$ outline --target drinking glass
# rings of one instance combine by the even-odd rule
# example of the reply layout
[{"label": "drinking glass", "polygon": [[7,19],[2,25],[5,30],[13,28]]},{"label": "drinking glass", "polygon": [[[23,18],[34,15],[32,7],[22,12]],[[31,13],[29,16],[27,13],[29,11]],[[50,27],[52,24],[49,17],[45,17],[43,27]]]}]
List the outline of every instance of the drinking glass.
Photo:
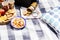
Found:
[{"label": "drinking glass", "polygon": [[12,0],[8,0],[9,8],[10,9],[14,8],[14,2],[16,1]]}]

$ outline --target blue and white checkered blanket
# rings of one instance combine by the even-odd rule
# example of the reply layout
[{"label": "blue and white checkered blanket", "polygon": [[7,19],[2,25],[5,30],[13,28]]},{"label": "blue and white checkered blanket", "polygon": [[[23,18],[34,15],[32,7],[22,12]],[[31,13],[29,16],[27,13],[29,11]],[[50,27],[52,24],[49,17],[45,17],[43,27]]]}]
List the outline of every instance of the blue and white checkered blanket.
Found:
[{"label": "blue and white checkered blanket", "polygon": [[55,7],[54,9],[47,11],[49,12],[43,13],[42,17],[43,19],[44,20],[49,24],[52,26],[53,26],[58,30],[60,31],[60,7]]},{"label": "blue and white checkered blanket", "polygon": [[56,29],[60,31],[60,0],[39,0],[40,8],[41,13],[42,11],[42,18],[45,22],[46,20],[46,24],[47,23],[50,25],[55,27],[56,28],[55,31]]}]

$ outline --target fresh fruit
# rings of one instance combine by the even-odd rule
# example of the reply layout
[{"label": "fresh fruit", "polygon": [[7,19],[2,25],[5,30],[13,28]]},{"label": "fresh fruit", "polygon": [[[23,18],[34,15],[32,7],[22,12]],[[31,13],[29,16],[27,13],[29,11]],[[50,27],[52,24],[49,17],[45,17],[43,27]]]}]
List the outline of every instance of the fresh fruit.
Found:
[{"label": "fresh fruit", "polygon": [[0,9],[0,16],[5,14],[5,10],[4,9]]},{"label": "fresh fruit", "polygon": [[3,6],[2,9],[5,9],[3,10],[8,11],[9,7],[7,6]]}]

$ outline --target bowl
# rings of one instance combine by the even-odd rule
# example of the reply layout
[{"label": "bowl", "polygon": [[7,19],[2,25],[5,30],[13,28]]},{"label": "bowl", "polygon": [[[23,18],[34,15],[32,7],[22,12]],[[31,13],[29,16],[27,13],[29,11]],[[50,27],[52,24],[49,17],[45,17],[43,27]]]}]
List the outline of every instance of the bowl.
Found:
[{"label": "bowl", "polygon": [[26,20],[24,18],[20,17],[16,17],[12,19],[11,22],[11,26],[16,29],[23,29],[26,25]]}]

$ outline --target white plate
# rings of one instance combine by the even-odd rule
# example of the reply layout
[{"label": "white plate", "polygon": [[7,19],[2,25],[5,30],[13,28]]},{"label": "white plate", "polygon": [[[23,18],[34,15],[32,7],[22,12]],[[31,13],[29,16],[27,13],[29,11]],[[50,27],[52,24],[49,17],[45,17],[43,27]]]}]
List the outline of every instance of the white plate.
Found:
[{"label": "white plate", "polygon": [[20,8],[21,14],[22,17],[25,18],[41,18],[42,15],[40,11],[39,6],[37,6],[37,7],[32,13],[30,16],[25,16],[23,15],[24,11],[26,11],[27,8],[23,7]]}]

